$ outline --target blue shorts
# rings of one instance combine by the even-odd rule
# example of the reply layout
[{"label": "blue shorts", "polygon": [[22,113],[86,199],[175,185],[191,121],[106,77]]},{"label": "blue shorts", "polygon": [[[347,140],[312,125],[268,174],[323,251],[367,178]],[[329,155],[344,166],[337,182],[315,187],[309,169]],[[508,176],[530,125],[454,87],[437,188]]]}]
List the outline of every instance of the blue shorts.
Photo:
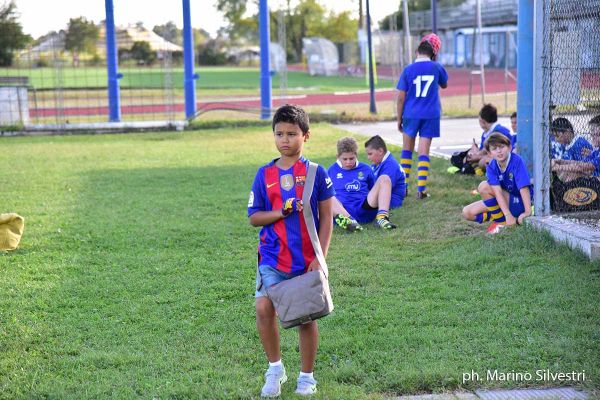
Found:
[{"label": "blue shorts", "polygon": [[440,137],[440,118],[427,119],[409,118],[403,118],[402,122],[403,126],[403,131],[409,136],[416,139],[417,133],[422,137],[429,138],[435,138]]},{"label": "blue shorts", "polygon": [[[292,278],[296,276],[291,274],[280,271],[270,266],[266,265],[261,265],[258,267],[258,271],[256,278],[256,285],[255,298],[267,296],[266,289],[267,288],[281,282]],[[259,277],[258,273],[261,275]]]},{"label": "blue shorts", "polygon": [[511,193],[509,196],[509,209],[512,215],[516,218],[525,211],[524,205],[521,197],[519,196],[513,196]]}]

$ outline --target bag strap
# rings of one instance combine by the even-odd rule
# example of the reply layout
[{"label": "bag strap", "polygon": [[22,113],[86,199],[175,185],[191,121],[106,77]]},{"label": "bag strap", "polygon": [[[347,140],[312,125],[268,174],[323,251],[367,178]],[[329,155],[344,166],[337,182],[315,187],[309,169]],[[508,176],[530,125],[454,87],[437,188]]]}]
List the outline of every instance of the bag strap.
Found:
[{"label": "bag strap", "polygon": [[306,226],[317,258],[322,268],[326,278],[328,278],[328,269],[318,236],[315,224],[310,200],[312,195],[318,164],[309,161],[309,164],[302,198],[303,202],[303,214]]}]

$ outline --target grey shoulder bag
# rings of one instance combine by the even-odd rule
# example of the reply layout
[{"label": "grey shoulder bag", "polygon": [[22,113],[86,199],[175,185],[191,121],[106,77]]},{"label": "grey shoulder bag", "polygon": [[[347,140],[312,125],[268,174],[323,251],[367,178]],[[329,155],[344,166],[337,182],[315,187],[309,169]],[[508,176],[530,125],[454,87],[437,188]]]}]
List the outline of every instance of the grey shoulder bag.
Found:
[{"label": "grey shoulder bag", "polygon": [[281,282],[266,289],[267,295],[273,303],[283,328],[289,328],[313,321],[327,315],[334,309],[328,282],[328,269],[319,240],[314,221],[310,200],[312,193],[318,165],[310,161],[303,194],[303,215],[316,256],[322,269],[308,272],[288,280]]}]

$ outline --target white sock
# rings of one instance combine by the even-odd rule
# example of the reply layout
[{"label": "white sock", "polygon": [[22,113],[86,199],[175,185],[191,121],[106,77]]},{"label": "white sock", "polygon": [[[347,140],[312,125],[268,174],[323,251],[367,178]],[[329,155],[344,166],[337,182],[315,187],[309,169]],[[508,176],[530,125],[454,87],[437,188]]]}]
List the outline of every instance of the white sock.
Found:
[{"label": "white sock", "polygon": [[299,374],[299,379],[304,378],[314,379],[313,374],[313,372],[309,373],[301,372]]},{"label": "white sock", "polygon": [[283,366],[281,359],[275,362],[269,362],[269,366],[270,368],[273,367],[278,367]]}]

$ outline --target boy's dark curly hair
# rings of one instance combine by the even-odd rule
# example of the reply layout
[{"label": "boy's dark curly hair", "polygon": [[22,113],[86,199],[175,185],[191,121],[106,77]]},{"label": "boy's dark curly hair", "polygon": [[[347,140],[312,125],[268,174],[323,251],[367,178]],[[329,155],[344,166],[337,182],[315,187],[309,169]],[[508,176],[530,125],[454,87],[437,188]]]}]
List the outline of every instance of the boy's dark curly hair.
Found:
[{"label": "boy's dark curly hair", "polygon": [[275,131],[275,127],[277,123],[283,122],[298,125],[303,133],[306,134],[309,130],[309,118],[305,111],[301,108],[295,105],[286,104],[286,105],[280,107],[275,113],[273,117],[272,126],[273,132]]}]

